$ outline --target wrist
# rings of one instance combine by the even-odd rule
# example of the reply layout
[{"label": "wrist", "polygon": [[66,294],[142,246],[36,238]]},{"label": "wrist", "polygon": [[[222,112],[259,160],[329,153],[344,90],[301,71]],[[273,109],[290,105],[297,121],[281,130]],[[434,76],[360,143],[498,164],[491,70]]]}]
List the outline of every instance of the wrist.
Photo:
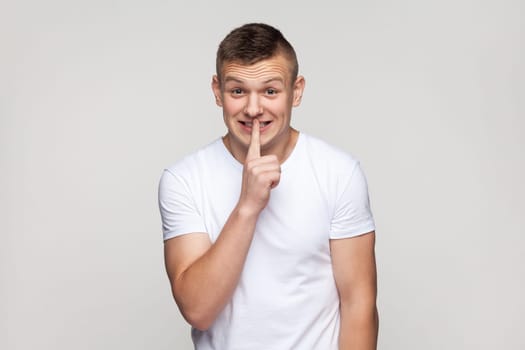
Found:
[{"label": "wrist", "polygon": [[236,214],[240,219],[249,220],[254,220],[256,221],[261,211],[260,209],[256,208],[253,206],[243,203],[238,203],[234,210]]}]

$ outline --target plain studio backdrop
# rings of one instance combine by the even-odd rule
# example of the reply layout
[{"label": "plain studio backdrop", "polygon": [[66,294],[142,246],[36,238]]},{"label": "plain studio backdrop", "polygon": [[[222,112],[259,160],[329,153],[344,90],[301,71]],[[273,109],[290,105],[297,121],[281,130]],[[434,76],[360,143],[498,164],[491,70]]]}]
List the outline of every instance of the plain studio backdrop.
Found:
[{"label": "plain studio backdrop", "polygon": [[292,125],[345,149],[360,159],[368,178],[372,207],[377,222],[378,302],[381,318],[379,348],[383,350],[460,349],[525,349],[525,225],[525,126],[524,9],[522,1],[301,1],[271,1],[252,3],[244,1],[20,1],[2,1],[0,8],[0,234],[0,349],[192,349],[188,325],[183,321],[173,302],[163,264],[161,227],[157,204],[157,184],[163,168],[225,133],[220,109],[215,106],[210,88],[217,44],[232,28],[251,21],[267,22],[281,29],[295,47],[307,85],[302,105],[294,110]]}]

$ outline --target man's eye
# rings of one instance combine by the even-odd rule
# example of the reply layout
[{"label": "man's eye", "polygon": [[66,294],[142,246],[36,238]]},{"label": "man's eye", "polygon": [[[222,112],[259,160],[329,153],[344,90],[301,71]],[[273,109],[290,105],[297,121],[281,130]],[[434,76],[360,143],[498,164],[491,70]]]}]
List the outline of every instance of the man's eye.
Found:
[{"label": "man's eye", "polygon": [[269,95],[273,95],[277,93],[277,91],[275,89],[271,88],[270,88],[266,90],[266,93]]},{"label": "man's eye", "polygon": [[236,89],[232,89],[231,92],[232,94],[237,95],[238,95],[243,93],[242,89],[238,88],[234,88]]}]

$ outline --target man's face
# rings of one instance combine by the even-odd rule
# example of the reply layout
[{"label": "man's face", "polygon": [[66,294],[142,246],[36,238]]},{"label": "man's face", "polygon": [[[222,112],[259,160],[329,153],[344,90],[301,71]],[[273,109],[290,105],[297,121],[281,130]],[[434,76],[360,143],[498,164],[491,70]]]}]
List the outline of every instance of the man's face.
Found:
[{"label": "man's face", "polygon": [[290,125],[291,108],[299,105],[304,87],[304,78],[298,77],[295,81],[291,81],[291,72],[289,63],[281,54],[248,66],[232,62],[226,62],[222,68],[220,83],[215,75],[212,84],[217,104],[223,108],[223,116],[228,132],[225,139],[235,157],[242,156],[246,151],[250,141],[253,119],[258,118],[260,127],[261,154],[283,154],[289,145],[292,132]]}]

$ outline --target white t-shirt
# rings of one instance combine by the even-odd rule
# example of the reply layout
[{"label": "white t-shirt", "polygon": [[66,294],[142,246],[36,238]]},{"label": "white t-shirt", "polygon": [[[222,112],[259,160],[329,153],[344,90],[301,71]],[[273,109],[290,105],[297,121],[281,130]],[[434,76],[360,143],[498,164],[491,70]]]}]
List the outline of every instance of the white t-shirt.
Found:
[{"label": "white t-shirt", "polygon": [[[300,133],[297,143],[291,155],[281,166],[281,177],[279,185],[271,191],[270,200],[257,221],[252,243],[237,287],[232,298],[207,331],[192,329],[192,337],[197,350],[230,350],[337,349],[339,326],[339,300],[332,270],[329,240],[347,238],[374,231],[375,227],[369,204],[366,180],[357,161],[351,156],[316,138]],[[214,243],[225,222],[239,199],[242,176],[242,166],[227,150],[220,138],[212,143],[165,170],[161,178],[159,190],[159,202],[165,240],[192,232],[207,232]]]}]

